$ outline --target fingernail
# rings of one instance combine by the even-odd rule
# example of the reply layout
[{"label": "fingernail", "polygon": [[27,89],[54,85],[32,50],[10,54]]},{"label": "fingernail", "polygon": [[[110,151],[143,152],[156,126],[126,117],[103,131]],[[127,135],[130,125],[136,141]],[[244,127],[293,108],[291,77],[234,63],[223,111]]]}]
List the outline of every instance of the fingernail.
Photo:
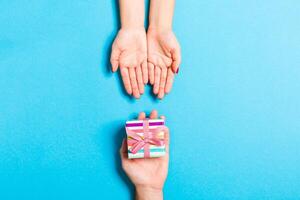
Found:
[{"label": "fingernail", "polygon": [[176,74],[180,73],[179,72],[179,68],[177,68]]}]

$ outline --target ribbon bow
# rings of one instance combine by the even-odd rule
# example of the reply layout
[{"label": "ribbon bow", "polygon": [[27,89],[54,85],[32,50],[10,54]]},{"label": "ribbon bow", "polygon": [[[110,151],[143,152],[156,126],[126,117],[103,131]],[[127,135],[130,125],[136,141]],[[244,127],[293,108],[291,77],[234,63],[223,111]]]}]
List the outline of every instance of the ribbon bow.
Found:
[{"label": "ribbon bow", "polygon": [[[126,131],[128,136],[132,138],[132,140],[130,140],[128,144],[131,146],[132,146],[130,150],[133,154],[137,153],[140,149],[144,148],[144,157],[146,158],[150,157],[150,151],[149,147],[150,145],[163,146],[164,144],[164,140],[162,140],[157,137],[158,133],[165,130],[165,128],[164,126],[153,129],[150,132],[149,129],[149,121],[150,120],[147,119],[143,120],[143,130],[139,129],[140,130],[131,130],[127,128]],[[141,136],[137,133],[140,133],[143,132],[143,136]]]}]

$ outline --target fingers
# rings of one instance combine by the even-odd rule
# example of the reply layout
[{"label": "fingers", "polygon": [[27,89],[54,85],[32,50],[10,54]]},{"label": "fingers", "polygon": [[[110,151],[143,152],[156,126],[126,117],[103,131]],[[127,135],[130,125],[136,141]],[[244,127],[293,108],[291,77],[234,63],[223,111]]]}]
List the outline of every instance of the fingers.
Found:
[{"label": "fingers", "polygon": [[155,69],[153,64],[148,62],[148,66],[149,80],[151,85],[155,84],[154,83],[154,69]]},{"label": "fingers", "polygon": [[137,68],[136,66],[136,72],[138,86],[139,92],[141,94],[145,93],[144,92],[144,85],[142,71],[140,66],[138,66]]},{"label": "fingers", "polygon": [[133,69],[135,68],[129,68],[129,74],[132,90],[133,96],[136,98],[140,98],[140,95],[137,83],[136,74],[135,70]]},{"label": "fingers", "polygon": [[132,89],[130,81],[129,73],[127,68],[123,67],[120,68],[120,69],[123,82],[125,89],[130,96],[132,93]]},{"label": "fingers", "polygon": [[[163,98],[165,94],[170,92],[173,84],[175,75],[174,74],[173,70],[170,68],[161,68],[157,66],[154,67],[152,63],[148,63],[148,70],[150,83],[153,84],[153,93],[157,95],[157,97],[161,99]],[[132,94],[136,98],[140,98],[140,95],[144,93],[144,83],[143,66],[139,66],[135,68],[131,68],[121,67],[121,74],[124,86],[128,94]]]},{"label": "fingers", "polygon": [[167,67],[166,69],[165,67],[161,69],[161,74],[159,87],[158,98],[162,99],[164,97],[165,93],[165,87],[167,75]]},{"label": "fingers", "polygon": [[147,117],[146,116],[145,112],[141,112],[141,114],[140,112],[138,118],[139,120],[143,120]]},{"label": "fingers", "polygon": [[[157,110],[152,110],[152,112],[150,114],[149,118],[152,119],[157,119],[158,118],[158,114]],[[140,112],[138,118],[140,120],[142,120],[146,118],[146,116],[145,112]],[[165,116],[161,115],[163,116],[160,116],[160,118],[165,120],[166,119]]]},{"label": "fingers", "polygon": [[148,70],[147,61],[144,61],[142,64],[142,68],[143,78],[144,84],[147,84],[148,82]]},{"label": "fingers", "polygon": [[179,66],[181,62],[181,58],[180,47],[176,48],[174,48],[171,52],[173,62],[172,63],[172,69],[174,73],[178,73],[179,69]]},{"label": "fingers", "polygon": [[137,66],[139,67],[133,68],[121,67],[121,74],[124,86],[128,94],[134,94],[132,95],[136,98],[140,98],[140,94],[143,94],[144,92],[144,84],[142,71],[141,66]]},{"label": "fingers", "polygon": [[150,119],[154,119],[158,118],[158,112],[155,110],[153,110],[150,115]]},{"label": "fingers", "polygon": [[154,81],[153,92],[154,94],[158,94],[159,90],[160,79],[161,73],[161,69],[157,66],[155,66],[155,76]]},{"label": "fingers", "polygon": [[[153,110],[150,114],[149,118],[152,119],[157,119],[158,117],[158,112],[155,110]],[[146,116],[145,112],[140,112],[138,118],[140,120],[142,120],[146,118]],[[164,119],[164,116],[161,116],[162,119]]]},{"label": "fingers", "polygon": [[164,134],[165,141],[166,153],[169,153],[169,147],[170,141],[169,130],[166,126],[166,129],[164,133],[165,135]]},{"label": "fingers", "polygon": [[174,73],[171,68],[168,68],[167,81],[166,79],[165,93],[169,93],[171,90],[173,84],[174,78]]},{"label": "fingers", "polygon": [[118,48],[114,48],[114,46],[112,49],[110,61],[112,66],[112,71],[115,72],[117,71],[119,63],[119,57],[121,53],[121,52]]},{"label": "fingers", "polygon": [[118,62],[117,61],[113,61],[111,62],[112,68],[112,72],[116,72],[118,68]]},{"label": "fingers", "polygon": [[[165,141],[166,153],[169,153],[169,142],[170,144],[169,139],[170,141],[169,136],[169,130],[166,126],[165,128],[164,135]],[[158,114],[156,110],[153,110],[151,114],[153,114],[153,117],[156,118],[157,118]],[[160,115],[160,118],[166,120],[166,118],[163,114],[161,117]]]},{"label": "fingers", "polygon": [[[165,141],[166,153],[169,153],[169,142],[170,144],[169,130],[166,126],[165,129],[164,134]],[[158,112],[155,110],[153,110],[150,114],[150,119],[157,119],[158,117]],[[145,112],[140,112],[142,113],[139,113],[138,119],[141,120],[145,119],[146,117],[146,116]],[[162,115],[161,117],[160,115],[160,118],[166,120],[166,117]],[[126,155],[127,150],[126,148],[122,150],[124,151],[122,152],[125,152],[125,157]],[[122,145],[123,146],[124,144],[124,140]]]}]

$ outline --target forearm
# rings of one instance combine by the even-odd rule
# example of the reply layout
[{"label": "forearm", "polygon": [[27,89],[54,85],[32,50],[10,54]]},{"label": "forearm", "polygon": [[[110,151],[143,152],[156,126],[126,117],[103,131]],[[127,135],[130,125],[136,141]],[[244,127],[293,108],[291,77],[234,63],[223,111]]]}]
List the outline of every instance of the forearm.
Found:
[{"label": "forearm", "polygon": [[162,190],[160,190],[149,188],[141,187],[137,187],[136,190],[136,200],[163,200],[163,194]]},{"label": "forearm", "polygon": [[122,28],[139,28],[144,27],[144,21],[145,13],[144,0],[119,0],[120,9],[121,27]]},{"label": "forearm", "polygon": [[172,29],[172,23],[174,10],[175,0],[151,0],[150,6],[149,21],[149,28],[151,29],[170,30]]}]

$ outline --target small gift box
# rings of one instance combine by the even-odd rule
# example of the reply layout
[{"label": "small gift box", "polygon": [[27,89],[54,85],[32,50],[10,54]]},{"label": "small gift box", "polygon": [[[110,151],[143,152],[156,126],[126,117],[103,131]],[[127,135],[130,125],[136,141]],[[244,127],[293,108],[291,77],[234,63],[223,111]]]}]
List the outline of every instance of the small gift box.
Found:
[{"label": "small gift box", "polygon": [[128,149],[128,159],[139,158],[160,157],[165,155],[165,131],[166,129],[164,119],[146,119],[144,120],[135,120],[126,122],[127,143]]}]

